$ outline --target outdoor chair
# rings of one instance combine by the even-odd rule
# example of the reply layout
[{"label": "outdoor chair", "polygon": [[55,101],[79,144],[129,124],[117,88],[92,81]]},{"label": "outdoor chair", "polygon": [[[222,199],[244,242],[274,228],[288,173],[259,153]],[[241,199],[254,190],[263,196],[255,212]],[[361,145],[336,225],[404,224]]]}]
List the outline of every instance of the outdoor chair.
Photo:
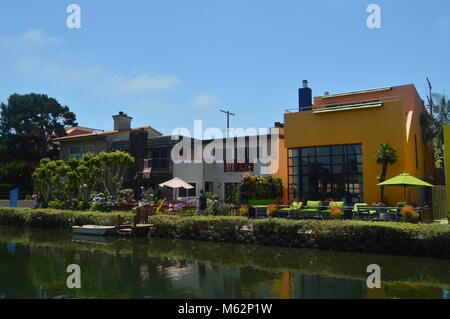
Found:
[{"label": "outdoor chair", "polygon": [[298,215],[302,218],[311,218],[324,219],[324,215],[321,209],[322,202],[320,201],[307,201],[306,208],[300,210]]},{"label": "outdoor chair", "polygon": [[291,207],[281,208],[278,212],[278,216],[284,218],[289,218],[293,215],[298,211],[300,210],[303,204],[302,202],[294,202],[289,206]]},{"label": "outdoor chair", "polygon": [[396,208],[394,208],[390,209],[390,212],[396,213],[395,212],[399,213],[402,208],[408,204],[405,202],[397,202]]},{"label": "outdoor chair", "polygon": [[354,205],[353,212],[353,219],[367,220],[374,219],[378,218],[379,216],[378,212],[375,210],[371,210],[367,204],[365,203],[357,203]]}]

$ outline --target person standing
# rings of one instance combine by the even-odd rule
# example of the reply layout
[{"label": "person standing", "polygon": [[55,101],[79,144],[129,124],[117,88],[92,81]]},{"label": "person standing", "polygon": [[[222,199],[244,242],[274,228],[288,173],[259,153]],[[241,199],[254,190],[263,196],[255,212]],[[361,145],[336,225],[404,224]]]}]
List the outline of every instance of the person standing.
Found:
[{"label": "person standing", "polygon": [[217,195],[214,197],[213,208],[212,206],[213,215],[217,216],[219,212],[218,210],[219,206],[219,199]]},{"label": "person standing", "polygon": [[139,207],[143,206],[144,202],[144,196],[145,190],[144,186],[141,186],[139,190],[138,201],[138,203]]},{"label": "person standing", "polygon": [[197,215],[200,216],[206,216],[207,203],[207,199],[205,195],[203,190],[200,190],[200,193],[198,207],[198,211]]}]

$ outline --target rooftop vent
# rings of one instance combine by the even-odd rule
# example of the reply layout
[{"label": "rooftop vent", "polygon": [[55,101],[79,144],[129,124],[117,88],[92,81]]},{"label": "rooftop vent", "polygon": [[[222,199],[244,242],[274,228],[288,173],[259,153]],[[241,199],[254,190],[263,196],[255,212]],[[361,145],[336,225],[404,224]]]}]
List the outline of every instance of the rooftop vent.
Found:
[{"label": "rooftop vent", "polygon": [[308,82],[307,80],[303,80],[303,87],[299,89],[298,93],[299,95],[299,110],[302,111],[302,109],[306,108],[310,108],[312,105],[312,92],[311,88],[308,87]]}]

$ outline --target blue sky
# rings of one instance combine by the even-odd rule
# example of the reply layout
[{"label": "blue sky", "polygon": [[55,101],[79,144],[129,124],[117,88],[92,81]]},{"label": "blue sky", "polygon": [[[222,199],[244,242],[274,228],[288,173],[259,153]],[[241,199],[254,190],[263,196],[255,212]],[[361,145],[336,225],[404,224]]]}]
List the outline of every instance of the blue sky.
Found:
[{"label": "blue sky", "polygon": [[[425,78],[430,77],[436,93],[450,92],[450,2],[441,0],[415,1],[398,0],[394,1],[326,0],[319,1],[283,0],[220,0],[108,0],[2,0],[0,5],[0,101],[5,102],[11,93],[44,93],[55,98],[75,112],[80,125],[102,129],[112,129],[111,116],[121,110],[134,117],[133,126],[151,125],[167,134],[178,126],[191,128],[195,119],[202,119],[207,127],[225,127],[225,117],[218,109],[229,109],[237,115],[230,123],[235,127],[271,127],[274,121],[282,121],[284,109],[297,106],[297,90],[303,79],[308,79],[316,97],[326,91],[333,93],[413,83],[422,97],[426,99]],[[381,6],[382,29],[368,29],[366,8],[371,2]],[[66,8],[71,2],[81,6],[81,29],[68,29]]]}]

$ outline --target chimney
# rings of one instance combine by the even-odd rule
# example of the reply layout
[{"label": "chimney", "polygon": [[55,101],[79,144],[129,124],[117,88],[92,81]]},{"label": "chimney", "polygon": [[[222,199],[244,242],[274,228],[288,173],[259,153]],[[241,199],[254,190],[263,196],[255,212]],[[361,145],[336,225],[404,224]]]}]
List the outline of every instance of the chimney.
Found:
[{"label": "chimney", "polygon": [[307,108],[312,106],[312,92],[311,88],[308,87],[308,82],[307,80],[303,80],[303,87],[299,89],[298,93],[299,95],[299,110],[302,111],[302,108]]},{"label": "chimney", "polygon": [[127,114],[123,112],[119,112],[119,114],[113,116],[114,124],[114,130],[119,130],[119,131],[132,129],[131,128],[131,125],[132,117],[128,117],[128,115]]}]

